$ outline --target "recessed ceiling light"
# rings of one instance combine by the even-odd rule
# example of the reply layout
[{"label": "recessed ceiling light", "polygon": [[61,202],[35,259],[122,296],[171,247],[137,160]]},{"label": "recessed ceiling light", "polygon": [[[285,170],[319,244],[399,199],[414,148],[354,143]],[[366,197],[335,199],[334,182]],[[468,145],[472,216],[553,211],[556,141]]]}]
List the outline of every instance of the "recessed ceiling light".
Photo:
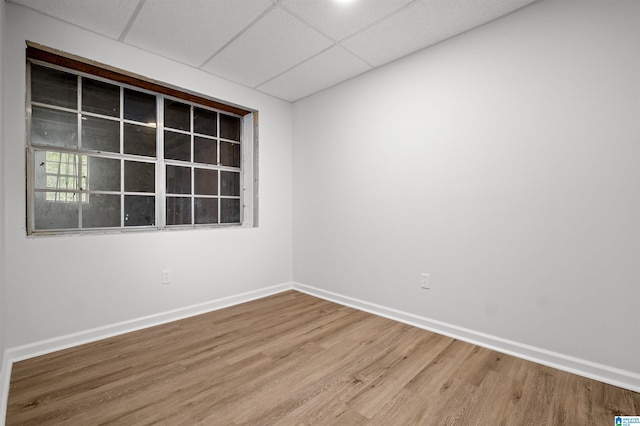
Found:
[{"label": "recessed ceiling light", "polygon": [[334,2],[342,4],[345,4],[354,2],[356,0],[333,0]]}]

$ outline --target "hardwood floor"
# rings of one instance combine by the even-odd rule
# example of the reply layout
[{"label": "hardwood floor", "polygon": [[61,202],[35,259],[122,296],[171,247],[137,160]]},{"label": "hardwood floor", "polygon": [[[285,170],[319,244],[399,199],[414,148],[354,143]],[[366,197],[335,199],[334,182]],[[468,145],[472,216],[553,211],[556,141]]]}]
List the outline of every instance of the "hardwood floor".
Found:
[{"label": "hardwood floor", "polygon": [[296,425],[303,424],[342,425],[613,425],[614,414],[640,415],[640,394],[566,373],[290,290],[264,299],[19,362],[13,365],[8,404],[7,425],[188,424],[221,425]]}]

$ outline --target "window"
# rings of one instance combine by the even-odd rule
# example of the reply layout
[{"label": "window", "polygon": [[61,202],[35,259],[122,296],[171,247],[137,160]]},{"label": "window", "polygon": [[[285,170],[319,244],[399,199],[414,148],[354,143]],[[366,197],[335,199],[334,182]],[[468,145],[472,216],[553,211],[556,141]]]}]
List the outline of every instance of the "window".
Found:
[{"label": "window", "polygon": [[28,233],[32,234],[141,229],[161,229],[209,226],[255,226],[255,184],[254,113],[188,93],[109,70],[91,73],[96,67],[38,50],[28,50],[27,74],[28,162],[28,200],[27,211]]}]

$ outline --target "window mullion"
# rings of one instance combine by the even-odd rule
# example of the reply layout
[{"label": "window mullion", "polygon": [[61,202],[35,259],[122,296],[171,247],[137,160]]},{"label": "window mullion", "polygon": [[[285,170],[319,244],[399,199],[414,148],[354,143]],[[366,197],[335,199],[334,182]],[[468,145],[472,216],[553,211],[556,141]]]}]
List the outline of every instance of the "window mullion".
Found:
[{"label": "window mullion", "polygon": [[120,92],[119,103],[119,140],[120,144],[119,153],[124,157],[120,159],[120,182],[121,186],[120,191],[120,207],[121,213],[120,215],[121,229],[125,229],[125,176],[124,141],[124,89],[121,85],[119,92]]},{"label": "window mullion", "polygon": [[191,183],[191,192],[190,196],[191,214],[191,225],[195,224],[195,169],[194,165],[195,159],[195,139],[194,135],[195,129],[194,116],[195,107],[191,105],[189,109],[190,115],[190,127],[191,155],[190,159]]},{"label": "window mullion", "polygon": [[156,146],[157,150],[156,155],[156,222],[158,229],[164,229],[166,226],[166,175],[164,156],[164,110],[163,106],[164,102],[164,97],[159,94],[156,98],[157,115],[156,126]]},{"label": "window mullion", "polygon": [[195,167],[191,166],[190,168],[191,178],[191,190],[190,199],[191,219],[191,225],[195,225]]},{"label": "window mullion", "polygon": [[[81,191],[82,187],[82,160],[80,154],[74,154],[76,171],[75,176],[75,191],[77,199],[78,219],[78,229],[83,229],[83,220],[82,216],[83,212],[82,205],[82,195]],[[81,112],[82,104],[82,98],[81,77],[79,74],[76,80],[77,88],[76,111],[77,133],[77,143],[76,150],[82,149],[82,116]]]},{"label": "window mullion", "polygon": [[75,193],[77,198],[78,218],[78,228],[81,229],[83,228],[83,223],[82,216],[83,212],[82,205],[82,194],[81,190],[82,176],[82,156],[79,154],[75,154],[75,163],[76,171],[75,169],[76,184]]},{"label": "window mullion", "polygon": [[217,129],[216,136],[217,134],[216,147],[216,162],[218,167],[217,177],[218,175],[217,183],[218,187],[217,190],[218,198],[217,202],[218,206],[217,211],[218,214],[217,223],[222,223],[222,210],[221,187],[222,175],[220,169],[221,164],[220,157],[220,135],[221,137],[220,128],[220,115],[218,112],[217,117]]}]

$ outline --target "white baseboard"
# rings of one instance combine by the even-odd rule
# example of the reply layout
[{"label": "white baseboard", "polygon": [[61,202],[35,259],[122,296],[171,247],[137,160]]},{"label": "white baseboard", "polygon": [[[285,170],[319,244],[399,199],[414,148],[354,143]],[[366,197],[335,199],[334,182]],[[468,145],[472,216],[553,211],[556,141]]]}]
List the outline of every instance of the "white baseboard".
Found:
[{"label": "white baseboard", "polygon": [[637,392],[640,392],[640,374],[611,367],[486,334],[379,305],[298,283],[287,283],[222,298],[141,318],[71,334],[5,350],[0,368],[0,426],[5,423],[10,376],[13,363],[21,360],[118,335],[170,322],[258,299],[292,289],[314,296],[451,337],[503,353]]},{"label": "white baseboard", "polygon": [[127,321],[70,334],[33,343],[17,347],[6,349],[3,356],[0,372],[0,425],[4,425],[5,421],[11,371],[13,363],[22,360],[91,342],[163,324],[247,302],[289,290],[293,289],[293,283],[282,284],[251,291],[181,308]]},{"label": "white baseboard", "polygon": [[293,289],[292,282],[278,285],[225,297],[144,317],[83,331],[8,349],[9,356],[12,362],[18,361],[91,342],[122,334],[163,324],[239,304],[258,299],[288,290]]},{"label": "white baseboard", "polygon": [[0,425],[4,426],[6,417],[7,406],[7,402],[9,390],[10,379],[12,363],[9,361],[9,357],[6,350],[5,350],[2,357],[0,368]]},{"label": "white baseboard", "polygon": [[476,345],[578,375],[640,393],[640,374],[620,369],[551,351],[514,341],[483,333],[435,320],[364,301],[299,283],[293,283],[293,288],[298,291],[347,306],[444,335]]}]

